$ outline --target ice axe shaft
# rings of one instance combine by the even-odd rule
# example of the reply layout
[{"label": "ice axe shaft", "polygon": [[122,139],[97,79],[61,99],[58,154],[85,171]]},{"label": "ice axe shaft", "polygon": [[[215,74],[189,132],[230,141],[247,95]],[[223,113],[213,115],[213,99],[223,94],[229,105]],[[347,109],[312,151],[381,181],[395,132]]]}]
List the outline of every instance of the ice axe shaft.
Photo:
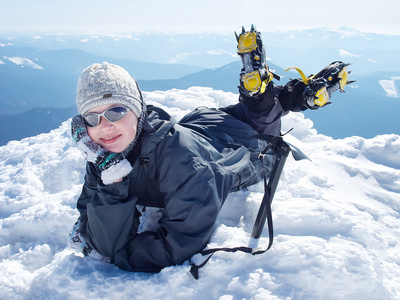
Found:
[{"label": "ice axe shaft", "polygon": [[280,179],[281,174],[287,158],[289,153],[291,150],[289,145],[280,137],[276,137],[272,142],[270,142],[265,151],[266,151],[270,148],[277,153],[276,161],[275,162],[269,179],[267,184],[266,176],[264,176],[264,187],[265,191],[264,196],[259,209],[256,220],[254,224],[252,232],[251,237],[257,239],[260,237],[266,221],[268,220],[268,224],[269,236],[270,239],[268,248],[270,248],[272,244],[273,240],[273,228],[271,208],[271,204]]}]

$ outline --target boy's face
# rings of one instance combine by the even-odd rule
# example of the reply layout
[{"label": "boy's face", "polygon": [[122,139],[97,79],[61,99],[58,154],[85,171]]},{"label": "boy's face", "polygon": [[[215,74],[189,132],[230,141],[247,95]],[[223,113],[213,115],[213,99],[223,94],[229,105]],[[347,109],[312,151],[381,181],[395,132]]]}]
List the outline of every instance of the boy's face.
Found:
[{"label": "boy's face", "polygon": [[[103,117],[101,117],[99,125],[95,127],[87,127],[88,133],[91,139],[98,144],[107,150],[115,153],[119,153],[126,149],[127,146],[133,141],[136,136],[137,130],[138,119],[134,113],[130,109],[126,116],[120,120],[116,122],[110,122]],[[88,113],[101,113],[110,108],[114,106],[119,106],[115,104],[109,105],[104,105],[96,107],[88,111]]]}]

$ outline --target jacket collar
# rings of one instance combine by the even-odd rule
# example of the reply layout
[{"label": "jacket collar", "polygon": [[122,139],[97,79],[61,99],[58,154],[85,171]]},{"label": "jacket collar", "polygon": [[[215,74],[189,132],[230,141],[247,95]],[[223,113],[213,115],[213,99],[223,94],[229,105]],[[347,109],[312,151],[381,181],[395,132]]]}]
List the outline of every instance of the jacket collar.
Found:
[{"label": "jacket collar", "polygon": [[145,156],[153,150],[160,141],[162,141],[171,129],[176,123],[176,120],[167,113],[167,112],[160,108],[150,105],[147,108],[147,112],[148,114],[143,126],[143,133],[141,137],[141,156]]}]

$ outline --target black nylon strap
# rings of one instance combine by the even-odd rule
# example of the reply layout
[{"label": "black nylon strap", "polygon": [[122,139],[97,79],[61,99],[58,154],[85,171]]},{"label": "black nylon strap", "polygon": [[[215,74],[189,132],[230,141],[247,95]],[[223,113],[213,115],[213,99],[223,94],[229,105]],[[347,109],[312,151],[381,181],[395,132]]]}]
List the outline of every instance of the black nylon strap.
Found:
[{"label": "black nylon strap", "polygon": [[252,254],[253,255],[264,253],[270,249],[273,243],[273,226],[271,205],[279,179],[287,157],[290,151],[290,147],[285,143],[281,137],[275,137],[264,135],[258,135],[253,137],[269,141],[268,146],[260,154],[260,160],[266,154],[269,149],[272,149],[277,156],[269,181],[267,182],[267,176],[264,174],[264,195],[261,203],[262,203],[255,223],[253,227],[252,238],[258,239],[260,236],[266,220],[267,222],[269,238],[269,243],[266,249],[256,249],[249,247],[243,246],[231,248],[226,247],[207,249],[200,252],[203,255],[209,255],[201,264],[197,265],[194,263],[190,262],[191,266],[190,272],[196,280],[199,278],[199,269],[205,266],[206,264],[215,253],[219,251],[230,252],[235,252],[239,251]]},{"label": "black nylon strap", "polygon": [[[272,217],[271,202],[267,205],[266,214],[269,237],[269,243],[267,249],[254,249],[250,247],[243,246],[230,248],[226,247],[207,249],[200,252],[203,256],[209,255],[202,263],[198,265],[191,263],[191,267],[190,272],[196,280],[199,278],[199,270],[207,264],[207,263],[215,253],[220,251],[229,252],[236,252],[238,251],[247,253],[251,253],[253,255],[260,254],[264,253],[270,249],[273,243],[273,224]],[[269,197],[269,193],[265,192],[263,197],[263,201],[270,201]],[[267,190],[267,181],[265,176],[264,178],[264,186],[266,192]]]}]

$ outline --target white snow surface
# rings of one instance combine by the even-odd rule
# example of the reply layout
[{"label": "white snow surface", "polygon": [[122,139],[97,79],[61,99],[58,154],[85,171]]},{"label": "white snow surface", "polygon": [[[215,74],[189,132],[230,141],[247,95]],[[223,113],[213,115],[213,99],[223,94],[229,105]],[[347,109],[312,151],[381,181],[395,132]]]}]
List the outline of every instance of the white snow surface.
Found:
[{"label": "white snow surface", "polygon": [[[49,133],[10,142],[0,148],[0,299],[223,299],[400,299],[400,137],[396,135],[381,135],[369,140],[356,136],[338,140],[318,134],[311,121],[299,113],[290,113],[283,119],[283,131],[295,128],[285,138],[304,151],[312,160],[295,161],[292,157],[288,159],[272,205],[275,234],[274,244],[268,252],[255,256],[243,253],[216,253],[200,272],[200,280],[195,280],[189,273],[189,264],[165,268],[159,274],[129,273],[105,262],[86,257],[67,246],[68,234],[78,216],[75,203],[81,191],[85,169],[85,162],[70,138],[69,119]],[[248,245],[251,231],[263,194],[262,183],[245,190],[230,194],[217,222],[209,247],[225,246],[230,247]],[[236,103],[237,95],[207,88],[194,87],[187,90],[172,90],[164,92],[144,92],[147,103],[160,105],[178,119],[193,108],[203,105],[215,107]],[[269,241],[266,228],[259,242],[259,247],[265,247]],[[143,222],[155,219],[149,214],[143,217]],[[204,258],[197,254],[193,259],[200,263]]]}]

